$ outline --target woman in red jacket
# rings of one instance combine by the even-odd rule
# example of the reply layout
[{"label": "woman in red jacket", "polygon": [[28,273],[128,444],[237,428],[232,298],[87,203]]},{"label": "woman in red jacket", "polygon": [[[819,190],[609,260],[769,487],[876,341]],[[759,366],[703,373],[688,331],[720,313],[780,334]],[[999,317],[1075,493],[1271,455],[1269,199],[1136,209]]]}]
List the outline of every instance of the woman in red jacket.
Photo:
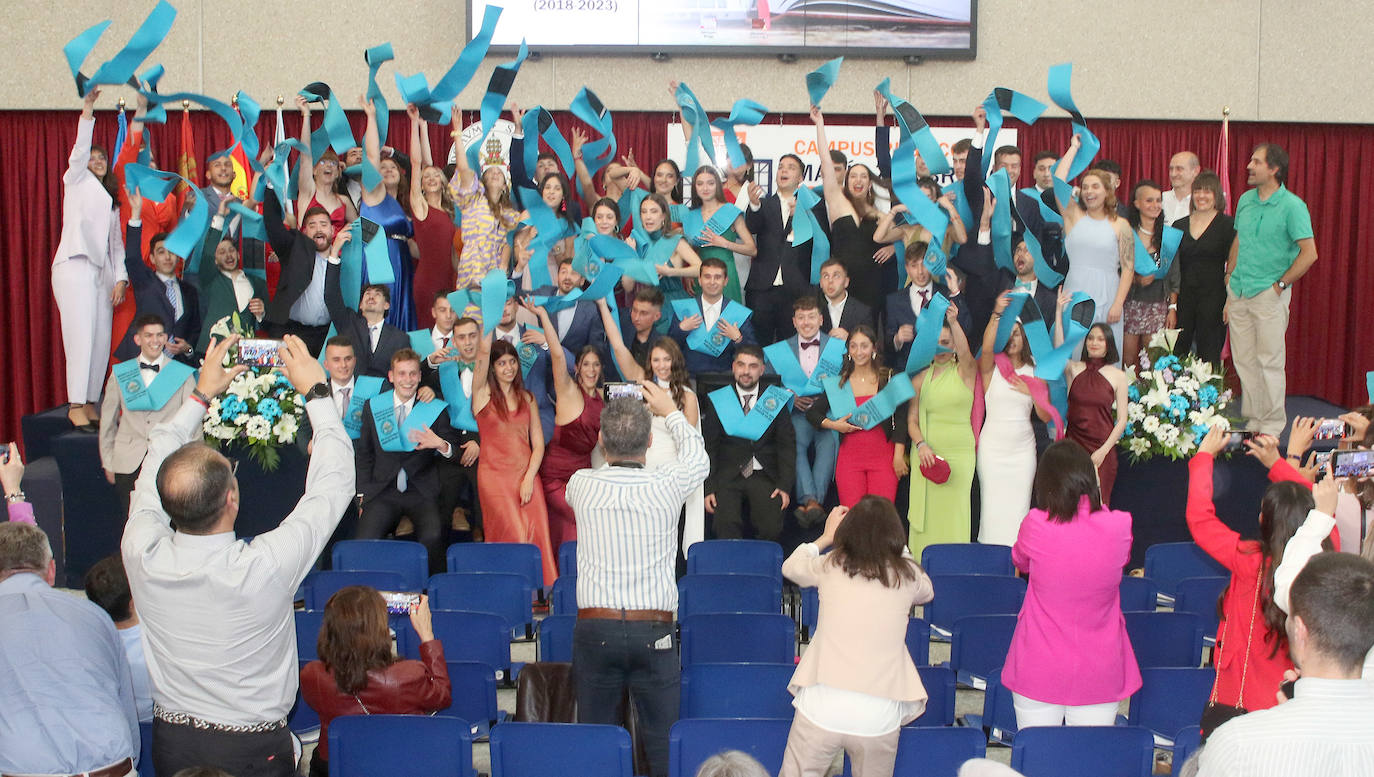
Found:
[{"label": "woman in red jacket", "polygon": [[318,713],[321,722],[320,737],[310,765],[309,777],[328,777],[328,728],[334,717],[361,714],[430,714],[451,705],[451,689],[441,642],[434,638],[427,596],[410,612],[410,620],[421,640],[419,660],[398,660],[393,654],[386,603],[378,591],[365,585],[342,588],[328,600],[317,646],[319,658],[301,669],[300,685],[304,701]]},{"label": "woman in red jacket", "polygon": [[[1232,434],[1214,426],[1199,445],[1199,452],[1189,463],[1190,470],[1187,520],[1194,542],[1231,572],[1230,582],[1221,599],[1222,614],[1214,657],[1217,675],[1210,701],[1248,711],[1273,707],[1285,671],[1294,668],[1287,648],[1284,613],[1274,602],[1274,571],[1281,562],[1285,546],[1314,506],[1310,484],[1278,455],[1277,440],[1263,435],[1248,443],[1249,453],[1267,466],[1272,484],[1266,489],[1259,512],[1260,541],[1246,540],[1218,519],[1212,500],[1214,455],[1222,451]],[[1204,738],[1224,719],[1204,720]]]}]

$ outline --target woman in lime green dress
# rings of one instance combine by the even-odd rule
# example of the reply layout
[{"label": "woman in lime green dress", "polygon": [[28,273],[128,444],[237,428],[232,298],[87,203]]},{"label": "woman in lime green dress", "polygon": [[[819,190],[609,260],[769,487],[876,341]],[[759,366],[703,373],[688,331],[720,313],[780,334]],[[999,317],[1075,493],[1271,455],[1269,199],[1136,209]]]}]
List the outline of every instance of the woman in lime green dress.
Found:
[{"label": "woman in lime green dress", "polygon": [[[925,546],[942,543],[966,543],[970,541],[970,496],[976,461],[974,436],[971,419],[977,364],[971,353],[967,339],[956,319],[957,308],[950,304],[939,340],[941,348],[930,365],[913,379],[915,396],[909,403],[908,428],[911,438],[912,458],[909,507],[910,547],[913,556],[919,559]],[[941,485],[925,479],[918,470],[919,465],[932,465],[937,457],[946,460],[951,476]]]},{"label": "woman in lime green dress", "polygon": [[737,270],[735,254],[753,258],[758,251],[752,234],[746,229],[742,212],[724,199],[724,193],[719,173],[711,165],[704,165],[695,172],[692,184],[693,195],[690,206],[684,213],[683,224],[684,236],[703,259],[714,257],[721,259],[727,267],[727,280],[723,296],[743,305],[742,289]]}]

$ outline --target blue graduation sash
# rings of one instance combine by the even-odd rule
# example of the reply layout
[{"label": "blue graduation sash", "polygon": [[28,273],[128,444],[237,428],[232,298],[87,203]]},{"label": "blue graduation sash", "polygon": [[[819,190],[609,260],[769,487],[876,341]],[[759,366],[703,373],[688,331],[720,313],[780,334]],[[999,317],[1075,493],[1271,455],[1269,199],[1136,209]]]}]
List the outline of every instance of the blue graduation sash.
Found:
[{"label": "blue graduation sash", "polygon": [[779,341],[763,348],[768,361],[781,378],[784,386],[795,394],[801,396],[815,396],[823,390],[822,380],[839,374],[846,348],[845,342],[839,338],[827,338],[812,374],[808,377],[801,366],[798,357],[787,340]]},{"label": "blue graduation sash", "polygon": [[800,187],[796,190],[792,223],[793,236],[792,245],[798,246],[811,241],[810,282],[813,286],[819,283],[820,267],[829,257],[830,251],[829,239],[819,223],[812,209],[821,201],[820,195],[805,187]]},{"label": "blue graduation sash", "polygon": [[682,114],[683,121],[690,127],[691,135],[686,142],[686,170],[694,172],[700,165],[701,152],[704,151],[708,160],[712,159],[714,145],[708,115],[695,95],[685,82],[680,82],[673,96]]},{"label": "blue graduation sash", "polygon": [[1135,272],[1140,275],[1150,275],[1157,279],[1162,279],[1167,276],[1182,238],[1182,231],[1171,226],[1166,225],[1161,236],[1160,257],[1158,263],[1150,255],[1149,251],[1140,238],[1138,233],[1133,231],[1135,242],[1134,267]]},{"label": "blue graduation sash", "polygon": [[937,292],[925,308],[919,312],[915,327],[915,335],[904,371],[909,375],[913,375],[923,369],[931,363],[935,355],[940,352],[939,338],[946,312],[950,304],[949,300],[942,294]]},{"label": "blue graduation sash", "polygon": [[480,310],[483,335],[491,333],[500,321],[506,300],[514,295],[514,283],[508,280],[500,268],[492,268],[482,280],[480,290],[460,289],[450,293],[447,298],[452,308],[461,315],[469,305],[477,305]]},{"label": "blue graduation sash", "polygon": [[763,390],[747,415],[743,412],[733,383],[711,392],[708,396],[726,433],[731,436],[746,439],[752,442],[759,440],[779,413],[789,406],[793,398],[791,392],[779,386],[771,386]]},{"label": "blue graduation sash", "polygon": [[423,403],[416,400],[403,423],[398,426],[395,422],[395,410],[392,390],[374,396],[368,400],[374,419],[374,426],[382,449],[393,452],[407,452],[415,450],[415,444],[410,438],[410,432],[420,429],[428,429],[446,406],[444,402],[434,401]]},{"label": "blue graduation sash", "polygon": [[982,179],[986,179],[994,156],[992,152],[996,147],[996,138],[1004,121],[1004,111],[1009,113],[1026,124],[1034,124],[1047,108],[1043,103],[1013,90],[997,86],[982,103],[986,112],[988,129],[981,164],[981,169],[976,171]]},{"label": "blue graduation sash", "polygon": [[915,396],[912,381],[903,373],[894,373],[884,388],[870,398],[861,406],[857,405],[850,384],[841,386],[838,377],[826,378],[823,383],[829,406],[828,418],[835,421],[849,415],[848,422],[865,430],[871,429],[891,417],[899,405]]},{"label": "blue graduation sash", "polygon": [[160,411],[176,393],[187,378],[192,376],[196,370],[184,363],[169,359],[162,366],[153,380],[145,387],[140,374],[141,370],[138,360],[134,358],[114,365],[112,371],[117,380],[126,408],[131,411]]},{"label": "blue graduation sash", "polygon": [[438,374],[452,427],[475,433],[478,429],[471,405],[471,398],[463,390],[461,380],[461,371],[456,361],[446,359],[438,366]]},{"label": "blue graduation sash", "polygon": [[767,107],[755,101],[747,99],[739,99],[734,104],[728,117],[717,118],[711,121],[711,126],[722,131],[729,162],[732,167],[742,167],[745,163],[742,147],[734,130],[737,125],[755,126],[759,124],[768,111]]},{"label": "blue graduation sash", "polygon": [[423,360],[436,351],[432,337],[432,329],[421,329],[411,331],[407,333],[409,337],[411,349],[416,351]]},{"label": "blue graduation sash", "polygon": [[682,222],[685,236],[693,246],[700,247],[707,245],[701,237],[702,233],[708,229],[718,235],[723,235],[741,214],[739,208],[732,204],[726,203],[720,206],[709,220],[703,220],[701,208],[692,208],[684,210]]},{"label": "blue graduation sash", "polygon": [[[708,330],[704,324],[689,333],[686,338],[687,345],[694,350],[715,357],[720,355],[731,342],[724,334],[714,327]],[[739,303],[723,298],[724,302],[718,321],[723,319],[738,328],[753,314],[751,310]],[[675,299],[672,304],[674,314],[681,320],[694,315],[702,315],[702,310],[697,298]]]},{"label": "blue graduation sash", "polygon": [[637,279],[648,276],[651,271],[654,279],[646,281],[652,285],[658,285],[667,300],[674,302],[678,300],[691,298],[683,287],[681,277],[669,276],[659,276],[653,267],[659,265],[670,265],[680,236],[676,235],[663,235],[662,231],[654,235],[644,230],[637,226],[630,235],[636,242],[635,250],[647,266],[624,268],[626,273]]},{"label": "blue graduation sash", "polygon": [[614,134],[612,114],[593,91],[584,86],[573,99],[570,108],[572,114],[602,135],[599,139],[587,142],[583,147],[584,160],[590,175],[594,177],[599,170],[613,160],[617,147],[617,142]]},{"label": "blue graduation sash", "polygon": [[805,80],[810,104],[819,106],[823,98],[836,81],[840,67],[843,61],[843,57],[838,57],[824,63],[820,66],[806,75]]},{"label": "blue graduation sash", "polygon": [[[1048,72],[1047,90],[1051,99],[1056,105],[1070,114],[1072,133],[1080,135],[1081,145],[1076,154],[1072,165],[1065,176],[1066,180],[1073,180],[1089,167],[1100,149],[1100,140],[1089,130],[1081,113],[1076,107],[1071,90],[1072,63],[1062,63],[1051,66]],[[992,147],[990,140],[987,147]]]},{"label": "blue graduation sash", "polygon": [[1063,219],[1061,214],[1057,213],[1044,202],[1041,192],[1033,186],[1018,190],[1022,193],[1035,200],[1039,207],[1039,211],[1043,219],[1048,223],[1063,225]]},{"label": "blue graduation sash", "polygon": [[374,376],[359,376],[355,378],[354,388],[350,396],[350,401],[342,420],[347,433],[351,439],[358,440],[361,435],[363,408],[364,403],[380,393],[384,382],[382,378]]}]

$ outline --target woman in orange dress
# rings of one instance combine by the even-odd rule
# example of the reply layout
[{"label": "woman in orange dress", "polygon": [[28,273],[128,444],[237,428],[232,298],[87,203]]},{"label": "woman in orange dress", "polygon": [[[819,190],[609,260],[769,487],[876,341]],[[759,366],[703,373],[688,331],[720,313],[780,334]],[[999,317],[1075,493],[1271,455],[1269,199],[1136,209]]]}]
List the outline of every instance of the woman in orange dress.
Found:
[{"label": "woman in orange dress", "polygon": [[483,340],[474,369],[472,406],[479,429],[481,452],[478,461],[478,492],[487,542],[513,542],[534,544],[541,551],[545,586],[551,586],[558,575],[551,548],[546,503],[538,473],[545,449],[542,427],[538,422],[538,405],[533,395],[524,389],[519,358],[513,346],[503,340],[493,342],[490,334]]}]

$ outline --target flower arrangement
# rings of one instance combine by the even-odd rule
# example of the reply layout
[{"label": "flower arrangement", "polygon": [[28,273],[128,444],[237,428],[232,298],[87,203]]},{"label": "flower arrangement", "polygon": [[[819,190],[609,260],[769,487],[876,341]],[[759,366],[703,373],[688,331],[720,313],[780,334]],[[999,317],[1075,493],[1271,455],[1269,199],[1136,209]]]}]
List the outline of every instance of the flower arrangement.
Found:
[{"label": "flower arrangement", "polygon": [[1156,332],[1141,355],[1140,364],[1129,367],[1134,380],[1128,389],[1127,425],[1119,443],[1130,455],[1133,462],[1161,456],[1176,460],[1184,458],[1196,452],[1198,443],[1213,425],[1229,430],[1231,422],[1225,413],[1231,402],[1231,392],[1224,387],[1224,374],[1213,371],[1210,362],[1190,354],[1180,358],[1172,353],[1179,329]]},{"label": "flower arrangement", "polygon": [[[206,442],[220,447],[238,442],[245,448],[249,456],[266,471],[274,471],[280,464],[279,446],[294,443],[304,410],[304,401],[284,374],[267,367],[251,367],[246,371],[234,377],[225,394],[212,400],[202,426]],[[210,330],[213,338],[223,338],[235,333],[247,336],[253,334],[241,322],[237,313],[215,323]],[[233,364],[237,358],[237,345],[226,356],[226,366]]]}]

